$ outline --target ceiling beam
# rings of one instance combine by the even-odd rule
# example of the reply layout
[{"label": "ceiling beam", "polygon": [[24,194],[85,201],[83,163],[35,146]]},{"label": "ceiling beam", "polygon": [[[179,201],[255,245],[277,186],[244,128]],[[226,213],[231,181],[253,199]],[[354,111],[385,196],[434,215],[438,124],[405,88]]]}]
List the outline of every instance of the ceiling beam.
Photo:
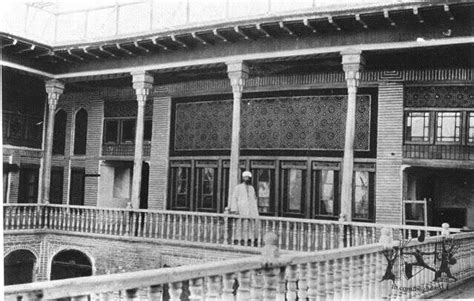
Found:
[{"label": "ceiling beam", "polygon": [[384,18],[387,19],[387,22],[388,20],[391,26],[396,26],[396,24],[391,18],[389,14],[389,11],[386,9],[384,9],[383,12]]},{"label": "ceiling beam", "polygon": [[287,32],[287,33],[291,35],[295,35],[295,33],[289,28],[285,25],[283,21],[280,21],[279,24],[280,28]]},{"label": "ceiling beam", "polygon": [[202,38],[195,33],[197,32],[192,32],[191,35],[192,37],[204,45],[207,45],[208,44],[207,41],[206,41]]},{"label": "ceiling beam", "polygon": [[36,47],[36,45],[32,44],[31,45],[31,46],[25,49],[19,50],[21,51],[15,52],[18,54],[30,51],[33,51]]},{"label": "ceiling beam", "polygon": [[103,46],[99,46],[99,50],[104,53],[109,55],[113,57],[117,57],[115,54],[105,49],[104,48]]},{"label": "ceiling beam", "polygon": [[221,35],[217,30],[218,29],[213,29],[213,31],[212,31],[214,35],[215,36],[219,38],[220,39],[225,42],[229,42],[228,39]]},{"label": "ceiling beam", "polygon": [[355,14],[355,18],[357,22],[358,22],[362,25],[364,29],[368,29],[368,26],[365,21],[362,20],[360,14]]},{"label": "ceiling beam", "polygon": [[261,27],[261,23],[257,23],[256,25],[256,29],[260,32],[264,34],[267,38],[271,37],[271,36],[265,29]]},{"label": "ceiling beam", "polygon": [[152,37],[152,42],[153,44],[158,46],[164,50],[169,50],[169,48],[161,43],[157,41],[158,37],[154,37],[153,39]]},{"label": "ceiling beam", "polygon": [[134,41],[133,43],[135,47],[144,51],[148,53],[150,52],[150,50],[141,45],[138,44],[138,41]]},{"label": "ceiling beam", "polygon": [[245,39],[248,40],[250,39],[249,36],[242,32],[242,31],[238,26],[234,26],[234,31],[239,35]]},{"label": "ceiling beam", "polygon": [[309,19],[305,18],[304,20],[303,18],[303,22],[304,26],[305,26],[311,30],[312,30],[313,33],[316,33],[317,31],[315,27],[310,23]]},{"label": "ceiling beam", "polygon": [[187,48],[188,46],[188,45],[181,41],[177,39],[175,35],[173,34],[170,36],[172,41],[184,48]]},{"label": "ceiling beam", "polygon": [[13,39],[12,43],[2,45],[0,48],[1,49],[7,48],[8,47],[17,45],[18,41],[17,39]]},{"label": "ceiling beam", "polygon": [[68,49],[67,52],[70,56],[74,57],[82,61],[86,60],[82,57],[73,53],[72,53],[71,49]]},{"label": "ceiling beam", "polygon": [[330,24],[335,28],[336,28],[337,31],[341,31],[342,30],[340,26],[334,21],[332,16],[328,16],[328,20],[329,24]]},{"label": "ceiling beam", "polygon": [[448,4],[444,4],[444,10],[450,21],[454,21],[455,20],[454,16],[450,10],[449,6]]},{"label": "ceiling beam", "polygon": [[87,50],[87,47],[83,47],[80,49],[82,49],[84,53],[97,59],[100,59],[100,57],[92,53]]},{"label": "ceiling beam", "polygon": [[424,20],[420,14],[419,15],[418,7],[414,7],[413,10],[413,14],[417,17],[420,24],[424,23]]},{"label": "ceiling beam", "polygon": [[135,56],[136,54],[124,48],[118,43],[116,43],[116,48],[121,51],[131,56]]}]

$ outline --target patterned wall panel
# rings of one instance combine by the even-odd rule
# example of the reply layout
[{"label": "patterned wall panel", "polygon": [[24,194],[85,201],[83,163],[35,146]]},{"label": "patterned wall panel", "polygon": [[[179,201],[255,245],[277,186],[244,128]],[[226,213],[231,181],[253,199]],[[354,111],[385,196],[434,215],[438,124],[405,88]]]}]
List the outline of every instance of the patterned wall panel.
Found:
[{"label": "patterned wall panel", "polygon": [[[344,145],[345,123],[347,96],[343,95],[332,95],[328,96],[307,96],[251,99],[243,101],[241,111],[241,149],[249,149],[343,150]],[[174,139],[174,151],[191,150],[215,150],[230,149],[231,137],[232,101],[222,101],[178,103],[175,110]],[[355,146],[356,150],[368,151],[370,147],[370,131],[371,99],[370,95],[359,95],[357,99],[356,112],[356,131]]]},{"label": "patterned wall panel", "polygon": [[407,87],[405,90],[405,107],[435,107],[458,108],[470,108],[474,107],[474,86],[430,86],[426,87]]}]

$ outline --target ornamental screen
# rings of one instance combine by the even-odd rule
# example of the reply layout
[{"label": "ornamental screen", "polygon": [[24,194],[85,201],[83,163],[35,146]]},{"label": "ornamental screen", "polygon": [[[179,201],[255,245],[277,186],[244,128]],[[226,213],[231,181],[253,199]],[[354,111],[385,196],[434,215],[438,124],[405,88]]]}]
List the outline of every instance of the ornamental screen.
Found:
[{"label": "ornamental screen", "polygon": [[[247,149],[330,150],[342,150],[344,146],[345,124],[347,105],[347,95],[331,95],[329,96],[307,96],[249,99],[243,101],[241,109],[241,149]],[[232,101],[221,101],[176,103],[174,115],[174,151],[209,150],[217,150],[230,149],[231,139],[232,107]],[[356,109],[356,122],[355,149],[361,151],[369,151],[370,145],[371,95],[358,95]]]}]

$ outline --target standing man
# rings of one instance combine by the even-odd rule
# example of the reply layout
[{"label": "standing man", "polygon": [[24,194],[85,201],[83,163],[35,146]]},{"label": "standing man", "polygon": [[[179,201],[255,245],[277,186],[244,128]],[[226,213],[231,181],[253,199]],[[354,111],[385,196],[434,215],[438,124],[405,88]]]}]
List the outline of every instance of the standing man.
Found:
[{"label": "standing man", "polygon": [[259,217],[256,193],[251,183],[251,179],[252,175],[250,171],[244,171],[242,174],[242,178],[243,182],[237,185],[234,190],[230,203],[230,214],[237,214],[242,218],[237,220],[236,231],[234,238],[234,243],[246,244],[246,242],[251,245],[252,243],[251,239],[257,239],[258,235],[258,226],[255,219]]}]

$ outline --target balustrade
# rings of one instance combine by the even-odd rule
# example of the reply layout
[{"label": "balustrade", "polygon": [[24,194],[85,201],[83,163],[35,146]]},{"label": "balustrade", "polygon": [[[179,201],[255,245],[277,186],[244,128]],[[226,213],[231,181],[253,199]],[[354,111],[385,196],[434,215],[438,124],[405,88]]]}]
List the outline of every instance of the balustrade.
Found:
[{"label": "balustrade", "polygon": [[[243,218],[236,215],[208,213],[173,211],[139,210],[75,206],[32,204],[4,204],[4,230],[11,230],[46,229],[96,234],[123,236],[136,236],[148,238],[189,241],[202,243],[225,244],[240,244],[251,247],[262,246],[264,234],[271,231],[277,234],[278,238],[276,243],[279,249],[295,251],[316,251],[371,244],[376,243],[382,227],[388,228],[393,238],[406,239],[423,236],[427,237],[441,235],[441,227],[431,227],[400,225],[390,225],[366,223],[300,219],[294,218],[270,217],[263,216],[255,219]],[[451,232],[459,232],[459,229],[450,229]]]}]

